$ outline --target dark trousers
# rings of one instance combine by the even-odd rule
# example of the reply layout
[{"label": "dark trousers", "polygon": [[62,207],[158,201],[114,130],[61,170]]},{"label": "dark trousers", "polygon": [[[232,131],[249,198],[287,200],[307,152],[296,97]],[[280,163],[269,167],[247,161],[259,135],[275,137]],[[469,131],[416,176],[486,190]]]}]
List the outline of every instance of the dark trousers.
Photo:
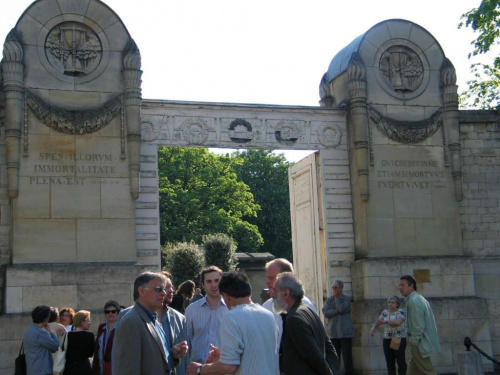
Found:
[{"label": "dark trousers", "polygon": [[402,338],[399,350],[390,349],[390,345],[391,339],[383,339],[383,348],[387,366],[388,371],[388,375],[396,375],[396,361],[398,366],[398,375],[406,375],[407,365],[405,359],[406,338]]},{"label": "dark trousers", "polygon": [[340,339],[331,339],[336,351],[339,358],[339,363],[341,357],[344,363],[345,375],[353,375],[352,348],[352,338],[342,338]]}]

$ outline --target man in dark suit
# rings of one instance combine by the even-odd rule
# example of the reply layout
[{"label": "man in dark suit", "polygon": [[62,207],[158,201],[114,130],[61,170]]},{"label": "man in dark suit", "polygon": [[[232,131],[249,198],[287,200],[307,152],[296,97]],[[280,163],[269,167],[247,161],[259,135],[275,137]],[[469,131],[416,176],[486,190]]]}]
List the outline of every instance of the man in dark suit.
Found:
[{"label": "man in dark suit", "polygon": [[166,292],[167,278],[160,273],[146,272],[138,276],[134,283],[134,295],[135,305],[121,320],[116,330],[114,346],[116,347],[116,363],[113,363],[113,373],[123,375],[160,374],[171,374],[179,359],[187,353],[187,343],[183,342],[170,348],[164,331],[157,319],[157,313],[162,307]]},{"label": "man in dark suit", "polygon": [[282,365],[281,372],[285,375],[305,374],[312,375],[336,375],[340,373],[339,366],[339,360],[334,348],[318,315],[302,302],[304,291],[300,280],[291,273],[286,272],[278,275],[273,288],[275,297],[273,303],[274,308],[276,312],[287,312],[282,341]]}]

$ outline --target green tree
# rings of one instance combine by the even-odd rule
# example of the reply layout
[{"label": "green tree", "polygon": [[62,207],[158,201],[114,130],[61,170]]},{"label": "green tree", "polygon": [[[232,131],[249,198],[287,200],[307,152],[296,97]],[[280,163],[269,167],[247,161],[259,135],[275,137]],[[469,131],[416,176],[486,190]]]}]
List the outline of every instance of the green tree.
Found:
[{"label": "green tree", "polygon": [[258,216],[247,218],[248,222],[257,226],[264,239],[264,244],[260,251],[270,253],[278,257],[282,257],[292,260],[292,249],[288,171],[290,164],[282,154],[276,155],[267,150],[249,150],[235,153],[231,156],[241,161],[235,164],[235,168],[238,179],[247,184],[254,196],[255,202],[261,206]]},{"label": "green tree", "polygon": [[208,265],[214,265],[220,268],[224,271],[236,270],[238,265],[238,261],[235,254],[236,252],[236,245],[231,237],[223,233],[217,233],[203,236],[203,246],[205,250],[205,263]]},{"label": "green tree", "polygon": [[260,207],[256,204],[248,186],[244,182],[238,181],[233,169],[237,161],[227,156],[214,155],[206,149],[198,148],[176,148],[160,147],[158,151],[159,173],[160,227],[161,243],[180,241],[194,241],[201,244],[203,235],[216,232],[225,233],[234,238],[241,252],[248,248],[259,248],[264,241],[256,225],[247,222],[246,218],[255,217]]},{"label": "green tree", "polygon": [[162,269],[169,271],[172,275],[174,285],[177,286],[185,280],[192,280],[199,285],[199,276],[202,270],[205,266],[205,261],[204,254],[194,242],[180,242],[178,243],[167,243],[162,249]]},{"label": "green tree", "polygon": [[[466,108],[470,106],[483,109],[500,109],[500,57],[495,56],[492,63],[487,64],[481,63],[475,63],[471,65],[471,70],[474,78],[467,82],[469,89],[461,93],[461,106]],[[459,28],[464,27],[471,27],[473,31],[478,33],[478,37],[471,43],[474,47],[473,52],[469,54],[469,59],[470,57],[488,53],[494,45],[499,45],[500,29],[500,0],[483,0],[478,8],[475,8],[462,15],[463,21],[459,24]]]}]

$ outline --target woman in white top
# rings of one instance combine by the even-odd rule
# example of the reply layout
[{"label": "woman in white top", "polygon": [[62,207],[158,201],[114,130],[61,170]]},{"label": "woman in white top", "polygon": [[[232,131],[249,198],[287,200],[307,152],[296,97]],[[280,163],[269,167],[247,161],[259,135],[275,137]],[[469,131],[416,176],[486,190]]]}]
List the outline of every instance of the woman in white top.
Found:
[{"label": "woman in white top", "polygon": [[[405,359],[406,337],[406,326],[405,322],[406,318],[406,313],[404,309],[400,309],[400,299],[396,296],[390,296],[387,301],[388,308],[384,310],[374,323],[370,332],[373,337],[378,326],[383,325],[384,327],[383,342],[383,347],[389,375],[396,375],[396,363],[397,361],[399,375],[406,375],[407,366]],[[390,346],[392,337],[402,339],[398,350],[391,349]]]}]

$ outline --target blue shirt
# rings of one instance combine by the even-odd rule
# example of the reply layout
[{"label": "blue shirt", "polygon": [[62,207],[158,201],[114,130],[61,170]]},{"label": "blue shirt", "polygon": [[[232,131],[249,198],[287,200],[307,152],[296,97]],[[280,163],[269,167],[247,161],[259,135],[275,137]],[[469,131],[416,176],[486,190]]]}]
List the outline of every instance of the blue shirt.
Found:
[{"label": "blue shirt", "polygon": [[53,359],[51,353],[57,351],[59,345],[59,341],[55,333],[48,333],[47,331],[35,324],[32,324],[25,332],[23,339],[24,350],[26,355],[27,375],[45,375],[52,374]]},{"label": "blue shirt", "polygon": [[220,324],[222,317],[228,310],[222,298],[220,300],[215,308],[212,308],[205,297],[200,300],[190,304],[187,308],[185,313],[188,339],[188,343],[190,354],[190,360],[195,362],[204,363],[207,359],[211,344],[217,347],[221,347],[220,336]]}]

